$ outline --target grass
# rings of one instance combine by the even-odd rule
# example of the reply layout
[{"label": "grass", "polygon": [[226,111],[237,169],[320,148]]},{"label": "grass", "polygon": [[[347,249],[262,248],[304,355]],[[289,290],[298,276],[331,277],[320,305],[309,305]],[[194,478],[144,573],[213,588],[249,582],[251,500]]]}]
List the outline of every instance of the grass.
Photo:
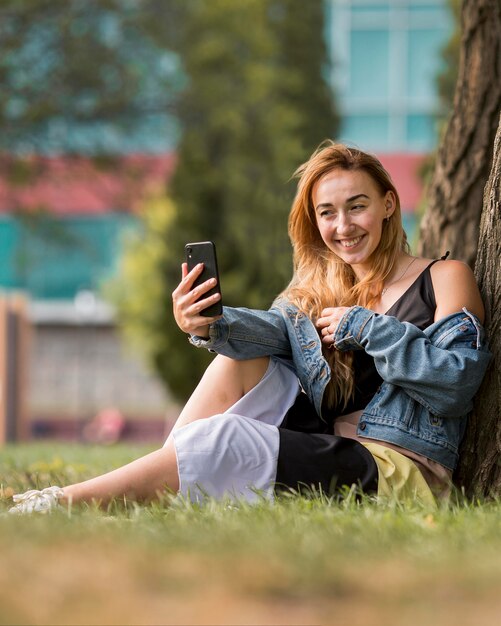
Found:
[{"label": "grass", "polygon": [[[255,505],[209,502],[203,507],[169,499],[147,506],[116,502],[106,511],[89,506],[47,516],[0,518],[0,624],[338,624],[345,625],[498,624],[501,611],[501,503],[457,503],[432,512],[417,505],[377,504],[368,499],[358,503],[353,497],[337,504],[319,496],[283,498],[273,505],[265,502]],[[10,489],[21,491],[37,485],[62,484],[86,478],[131,460],[150,449],[120,446],[104,448],[50,444],[3,447],[0,459],[1,511],[8,509]]]}]

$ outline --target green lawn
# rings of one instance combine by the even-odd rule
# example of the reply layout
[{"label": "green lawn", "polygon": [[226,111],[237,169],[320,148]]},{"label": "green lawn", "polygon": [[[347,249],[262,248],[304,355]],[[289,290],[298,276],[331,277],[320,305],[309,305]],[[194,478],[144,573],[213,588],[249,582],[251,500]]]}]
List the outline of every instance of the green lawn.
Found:
[{"label": "green lawn", "polygon": [[[499,624],[501,612],[501,504],[457,504],[431,512],[418,506],[378,505],[371,501],[334,503],[318,498],[285,498],[275,504],[229,506],[212,502],[200,507],[168,499],[150,506],[116,503],[106,512],[90,506],[45,516],[0,518],[0,624],[319,624],[404,626],[408,624],[472,625]],[[0,452],[1,512],[8,510],[10,488],[17,492],[35,485],[61,484],[86,478],[119,465],[152,448],[122,446],[103,448],[59,444],[5,447]]]}]

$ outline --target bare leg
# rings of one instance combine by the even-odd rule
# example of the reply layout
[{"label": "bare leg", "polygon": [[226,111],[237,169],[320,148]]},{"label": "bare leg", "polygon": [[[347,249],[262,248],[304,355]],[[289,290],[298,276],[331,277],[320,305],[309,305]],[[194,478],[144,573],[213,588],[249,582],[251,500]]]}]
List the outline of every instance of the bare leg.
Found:
[{"label": "bare leg", "polygon": [[[113,471],[89,480],[65,487],[63,501],[82,502],[98,501],[105,504],[115,497],[127,496],[131,500],[151,500],[167,489],[176,492],[179,488],[179,476],[173,437],[170,435],[164,447]],[[208,368],[194,392],[181,413],[173,429],[175,429],[199,419],[207,418],[225,411],[242,397],[262,379],[269,365],[268,357],[243,361],[237,361],[218,355]]]},{"label": "bare leg", "polygon": [[113,498],[125,496],[132,500],[144,501],[153,499],[166,490],[169,489],[175,492],[179,489],[179,484],[177,460],[173,442],[169,442],[166,446],[115,470],[92,479],[65,487],[63,501],[82,502],[98,501],[104,505]]},{"label": "bare leg", "polygon": [[[265,357],[241,361],[237,361],[224,356],[218,355],[206,370],[201,380],[180,414],[174,426],[173,431],[187,424],[197,420],[207,418],[224,412],[258,384],[265,374],[269,364],[269,357]],[[173,438],[170,434],[168,440]]]}]

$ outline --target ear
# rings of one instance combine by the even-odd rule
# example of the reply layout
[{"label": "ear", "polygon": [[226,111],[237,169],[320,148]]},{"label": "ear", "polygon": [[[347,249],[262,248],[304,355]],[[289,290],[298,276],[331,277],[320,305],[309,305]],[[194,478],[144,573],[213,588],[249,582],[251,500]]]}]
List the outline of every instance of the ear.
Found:
[{"label": "ear", "polygon": [[385,218],[389,218],[394,212],[396,208],[396,198],[394,192],[390,190],[385,195],[384,202],[386,214],[385,212]]}]

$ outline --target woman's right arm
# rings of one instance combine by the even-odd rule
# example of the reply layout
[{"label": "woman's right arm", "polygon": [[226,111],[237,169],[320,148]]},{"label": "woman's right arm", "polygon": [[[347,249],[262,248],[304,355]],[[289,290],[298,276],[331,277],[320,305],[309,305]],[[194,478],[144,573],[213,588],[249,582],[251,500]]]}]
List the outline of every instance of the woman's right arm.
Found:
[{"label": "woman's right arm", "polygon": [[239,308],[224,307],[222,317],[205,317],[200,314],[203,309],[219,300],[220,296],[209,297],[196,302],[197,299],[211,289],[215,283],[209,280],[192,290],[193,284],[204,268],[198,266],[188,273],[186,264],[183,264],[181,282],[172,294],[173,300],[174,317],[180,329],[190,335],[190,342],[197,347],[203,347],[234,359],[248,359],[263,356],[279,356],[287,359],[291,358],[291,348],[284,319],[280,311],[274,308],[268,311]]},{"label": "woman's right arm", "polygon": [[242,360],[266,356],[275,356],[287,359],[292,359],[291,347],[283,317],[279,310],[273,309],[267,311],[242,308],[223,307],[223,316],[209,326],[209,339],[194,335],[190,336],[190,342],[197,347],[204,347],[219,354],[238,360]]}]

